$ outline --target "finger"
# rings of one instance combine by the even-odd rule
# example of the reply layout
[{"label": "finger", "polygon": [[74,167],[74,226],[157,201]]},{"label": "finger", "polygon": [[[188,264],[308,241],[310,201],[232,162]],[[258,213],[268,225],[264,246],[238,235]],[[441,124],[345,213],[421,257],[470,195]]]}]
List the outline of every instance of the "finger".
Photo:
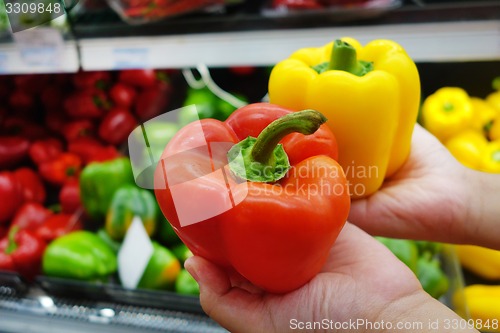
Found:
[{"label": "finger", "polygon": [[338,272],[344,269],[351,271],[353,265],[365,264],[372,267],[375,262],[382,267],[388,267],[393,265],[395,257],[392,254],[385,246],[355,225],[347,222],[340,234],[330,253],[330,257],[326,265],[324,266],[323,271],[334,271]]},{"label": "finger", "polygon": [[263,322],[266,315],[262,306],[262,295],[252,293],[238,287],[232,286],[230,276],[222,269],[203,258],[196,256],[188,259],[185,263],[185,267],[195,279],[198,283],[200,287],[200,302],[205,312],[213,319],[231,332],[244,332],[250,328],[259,330],[259,326],[263,328],[265,324]]}]

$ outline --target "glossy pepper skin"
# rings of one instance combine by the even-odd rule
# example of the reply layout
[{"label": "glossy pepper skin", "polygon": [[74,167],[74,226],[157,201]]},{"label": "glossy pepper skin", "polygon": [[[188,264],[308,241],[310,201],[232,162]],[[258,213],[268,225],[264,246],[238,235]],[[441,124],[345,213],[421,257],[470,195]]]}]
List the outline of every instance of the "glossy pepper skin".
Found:
[{"label": "glossy pepper skin", "polygon": [[441,269],[438,259],[432,257],[431,253],[425,253],[417,260],[417,269],[416,273],[419,280],[423,288],[428,294],[437,299],[446,293],[450,284],[446,275]]},{"label": "glossy pepper skin", "polygon": [[480,170],[491,173],[500,173],[500,140],[498,140],[489,143],[485,149],[481,161],[481,165]]},{"label": "glossy pepper skin", "polygon": [[[300,49],[274,67],[269,80],[269,92],[270,102],[295,110],[314,109],[322,113],[329,119],[328,124],[336,136],[339,146],[339,163],[343,168],[350,183],[351,194],[353,198],[368,196],[379,189],[385,177],[390,176],[400,168],[409,155],[412,131],[417,118],[420,101],[420,85],[418,71],[415,64],[400,45],[388,40],[374,40],[363,47],[355,39],[343,38],[322,47]],[[356,52],[345,52],[350,45]],[[359,70],[362,66],[366,70]]]},{"label": "glossy pepper skin", "polygon": [[23,204],[18,210],[15,215],[11,224],[11,228],[17,227],[20,230],[27,230],[35,232],[36,229],[40,226],[52,215],[52,211],[46,208],[41,204],[34,202],[29,202]]},{"label": "glossy pepper skin", "polygon": [[14,215],[19,207],[20,207],[24,200],[23,190],[21,184],[17,180],[13,173],[6,171],[2,171],[4,172],[0,172],[0,202],[2,203],[0,206],[0,224],[3,224],[9,221]]},{"label": "glossy pepper skin", "polygon": [[17,136],[9,136],[5,137],[0,137],[0,169],[10,168],[15,166],[21,162],[28,156],[28,152],[30,145],[29,140],[23,137]]},{"label": "glossy pepper skin", "polygon": [[104,280],[111,274],[117,271],[117,258],[114,252],[106,243],[93,233],[86,231],[77,231],[59,238],[52,242],[47,248],[43,256],[43,271],[45,275],[64,278],[71,278],[81,280]]},{"label": "glossy pepper skin", "polygon": [[[228,150],[249,137],[258,137],[273,122],[295,114],[289,110],[272,104],[260,103],[246,106],[234,112],[225,122],[209,119],[189,124],[180,130],[167,146],[155,173],[155,192],[160,208],[179,236],[195,255],[200,255],[220,265],[236,270],[253,283],[269,291],[280,293],[295,289],[305,284],[320,271],[331,247],[344,224],[350,207],[350,199],[344,174],[337,162],[337,146],[334,135],[324,123],[312,134],[290,133],[280,140],[291,165],[288,176],[274,183],[248,181],[236,184],[231,172],[227,172]],[[182,226],[169,186],[171,180],[177,199],[189,199],[192,214],[201,214],[202,222]],[[306,189],[322,185],[337,189],[328,193],[311,193]],[[209,142],[213,159],[202,153]],[[215,208],[224,208],[211,216],[205,216],[206,211]],[[233,200],[239,200],[238,204],[232,204],[228,194],[228,185],[231,190]],[[175,182],[184,185],[178,192],[174,187]],[[222,177],[222,170],[226,170],[227,184]]]},{"label": "glossy pepper skin", "polygon": [[109,208],[107,214],[105,228],[109,235],[114,239],[119,240],[123,239],[135,216],[140,217],[148,235],[152,236],[156,230],[156,223],[158,215],[158,209],[154,195],[148,190],[141,189],[133,185],[125,185],[117,190],[114,194]]},{"label": "glossy pepper skin", "polygon": [[155,242],[153,242],[153,254],[149,261],[137,287],[145,289],[173,289],[174,284],[181,269],[180,264],[176,257],[171,252],[171,251]]},{"label": "glossy pepper skin", "polygon": [[11,229],[6,237],[0,240],[0,270],[5,270],[17,272],[29,279],[33,278],[39,273],[41,260],[46,246],[44,242],[34,234],[27,230],[20,230],[16,227]]},{"label": "glossy pepper skin", "polygon": [[67,181],[71,179],[77,179],[79,174],[81,170],[82,164],[81,158],[77,155],[72,153],[63,153],[53,159],[39,165],[39,173],[45,180],[54,185],[61,186]]},{"label": "glossy pepper skin", "polygon": [[492,280],[500,280],[500,251],[472,245],[456,245],[456,251],[461,264],[464,268],[485,279]]},{"label": "glossy pepper skin", "polygon": [[200,292],[199,285],[197,282],[186,269],[182,269],[179,274],[175,282],[175,291],[180,294],[189,295],[199,295]]},{"label": "glossy pepper skin", "polygon": [[24,201],[31,202],[44,203],[46,198],[46,193],[44,185],[40,177],[37,173],[31,169],[26,167],[23,167],[18,169],[13,172],[14,176],[20,184],[23,192]]},{"label": "glossy pepper skin", "polygon": [[78,215],[71,215],[62,213],[60,214],[55,214],[50,216],[35,230],[35,234],[42,239],[47,243],[49,243],[58,238],[75,231],[82,230],[83,228],[82,224]]},{"label": "glossy pepper skin", "polygon": [[129,158],[118,158],[104,162],[95,162],[88,165],[84,168],[80,176],[80,195],[82,203],[87,213],[94,218],[101,218],[105,216],[110,206],[113,195],[117,189],[127,184],[134,184],[134,180]]},{"label": "glossy pepper skin", "polygon": [[426,128],[442,142],[446,140],[469,127],[473,123],[474,113],[473,106],[467,93],[463,89],[455,87],[445,87],[438,90],[427,98],[422,105],[422,122]]},{"label": "glossy pepper skin", "polygon": [[465,130],[452,137],[445,142],[445,146],[456,159],[464,165],[473,169],[480,169],[484,152],[489,143],[484,136],[479,132],[475,130]]},{"label": "glossy pepper skin", "polygon": [[[482,325],[477,325],[476,329],[486,332],[500,332],[500,285],[486,285],[476,284],[474,285],[469,285],[464,288],[464,298],[471,317],[476,322],[478,322]],[[457,306],[463,307],[462,304],[455,302]]]},{"label": "glossy pepper skin", "polygon": [[417,272],[418,250],[417,245],[413,241],[401,239],[397,239],[381,237],[376,237],[376,239],[386,246],[395,256],[410,268],[413,272]]}]

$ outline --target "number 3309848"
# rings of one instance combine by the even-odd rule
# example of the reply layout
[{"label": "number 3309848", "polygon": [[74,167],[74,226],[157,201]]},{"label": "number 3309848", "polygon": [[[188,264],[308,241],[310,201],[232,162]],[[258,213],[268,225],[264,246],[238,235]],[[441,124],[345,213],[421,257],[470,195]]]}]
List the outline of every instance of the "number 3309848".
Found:
[{"label": "number 3309848", "polygon": [[6,14],[26,14],[30,13],[33,14],[37,13],[41,14],[46,13],[54,13],[58,14],[62,12],[62,8],[60,3],[50,3],[52,2],[44,3],[33,3],[35,2],[27,3],[25,2],[21,3],[17,2],[15,3],[5,2]]}]

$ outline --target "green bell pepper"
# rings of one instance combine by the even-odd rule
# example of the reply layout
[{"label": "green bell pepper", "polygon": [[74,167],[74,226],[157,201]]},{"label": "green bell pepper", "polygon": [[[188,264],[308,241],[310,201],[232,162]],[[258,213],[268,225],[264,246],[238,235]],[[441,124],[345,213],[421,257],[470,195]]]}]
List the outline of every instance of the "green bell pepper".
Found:
[{"label": "green bell pepper", "polygon": [[388,248],[396,257],[410,268],[413,272],[417,272],[418,250],[417,246],[413,241],[401,239],[397,239],[381,237],[374,237],[378,240]]},{"label": "green bell pepper", "polygon": [[82,280],[104,280],[111,274],[115,273],[117,269],[117,257],[111,248],[102,240],[96,235],[87,231],[77,231],[61,237],[55,240],[47,247],[43,257],[42,264],[44,274],[49,276]]},{"label": "green bell pepper", "polygon": [[[188,90],[187,97],[183,104],[184,107],[191,105],[196,105],[196,110],[190,108],[186,108],[180,111],[178,121],[181,127],[189,123],[201,119],[212,118],[217,119],[222,121],[226,120],[229,115],[236,110],[236,107],[212,93],[207,87],[199,89],[189,88]],[[244,96],[237,94],[233,95],[246,103],[248,101]]]},{"label": "green bell pepper", "polygon": [[437,259],[432,257],[430,253],[426,253],[418,259],[417,264],[417,276],[423,288],[428,294],[437,299],[443,295],[447,292],[449,286],[449,282],[447,277],[440,267],[440,263]]},{"label": "green bell pepper", "polygon": [[116,255],[118,253],[121,247],[121,243],[111,238],[104,228],[102,228],[97,231],[96,235],[108,245],[113,251]]},{"label": "green bell pepper", "polygon": [[93,218],[97,219],[105,216],[110,205],[113,195],[117,189],[126,184],[134,184],[134,179],[129,158],[119,158],[114,160],[103,162],[99,162],[91,163],[84,168],[80,176],[80,193],[82,203],[87,213]]},{"label": "green bell pepper", "polygon": [[153,249],[154,249],[152,257],[151,257],[138,285],[138,288],[149,289],[173,289],[174,284],[181,269],[180,263],[174,255],[166,248],[153,241]]},{"label": "green bell pepper", "polygon": [[189,295],[199,295],[200,293],[199,285],[197,282],[186,269],[182,269],[179,274],[176,280],[175,285],[175,291],[180,294]]},{"label": "green bell pepper", "polygon": [[140,217],[147,233],[149,236],[153,235],[156,229],[156,225],[159,212],[155,197],[149,190],[141,189],[133,185],[125,185],[117,190],[114,194],[108,211],[106,216],[105,229],[112,239],[119,240],[123,239],[135,216]]}]

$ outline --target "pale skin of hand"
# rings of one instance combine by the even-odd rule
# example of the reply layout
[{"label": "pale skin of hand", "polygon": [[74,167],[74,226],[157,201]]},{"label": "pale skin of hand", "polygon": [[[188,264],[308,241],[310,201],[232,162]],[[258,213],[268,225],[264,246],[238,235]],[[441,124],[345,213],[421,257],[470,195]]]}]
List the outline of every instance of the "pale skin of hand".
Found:
[{"label": "pale skin of hand", "polygon": [[[391,322],[393,333],[398,322],[408,323],[421,322],[424,328],[414,332],[437,332],[428,328],[428,321],[439,319],[443,326],[443,319],[460,319],[457,315],[424,292],[414,274],[386,248],[372,237],[355,226],[347,223],[330,252],[330,256],[322,271],[303,287],[289,293],[281,295],[267,293],[252,285],[242,277],[235,274],[231,274],[200,257],[191,257],[185,264],[186,269],[193,275],[200,285],[200,298],[203,308],[208,315],[231,332],[267,332],[265,333],[296,331],[304,332],[312,330],[293,330],[293,318],[299,322],[330,321],[350,324],[349,320],[365,319],[372,323]],[[372,332],[368,327],[358,327],[354,329],[342,329],[338,332]],[[313,332],[335,332],[334,329],[318,329]],[[438,332],[453,332],[445,330],[442,325]],[[401,328],[400,332],[407,332],[411,330]],[[474,330],[464,330],[460,332],[478,332]]]},{"label": "pale skin of hand", "polygon": [[463,166],[457,162],[441,143],[433,136],[417,124],[412,139],[412,149],[409,159],[397,173],[385,181],[381,189],[366,199],[357,200],[352,203],[349,220],[371,234],[399,238],[417,239],[462,244],[475,244],[500,250],[500,179],[500,175],[490,174],[474,171]]}]

